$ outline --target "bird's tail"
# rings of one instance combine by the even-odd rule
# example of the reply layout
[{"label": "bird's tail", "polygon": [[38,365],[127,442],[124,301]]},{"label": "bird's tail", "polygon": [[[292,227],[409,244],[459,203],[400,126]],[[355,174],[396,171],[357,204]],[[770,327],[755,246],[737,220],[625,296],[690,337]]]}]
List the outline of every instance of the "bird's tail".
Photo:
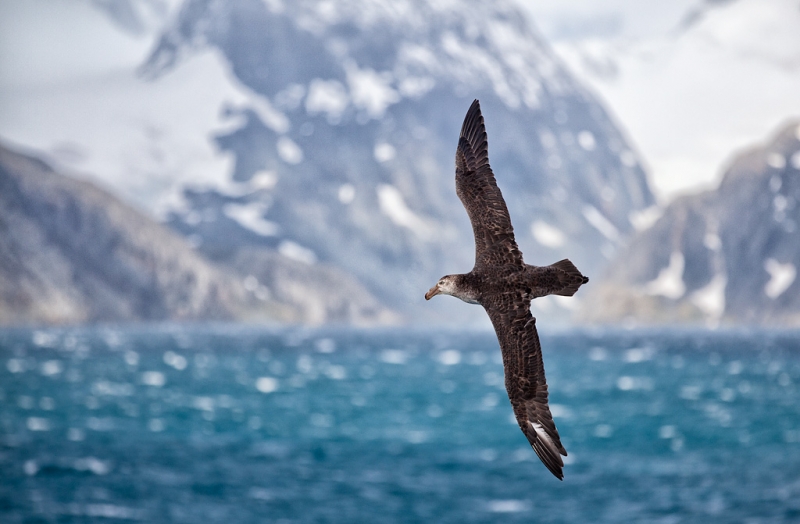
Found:
[{"label": "bird's tail", "polygon": [[589,281],[588,277],[584,276],[574,265],[570,260],[565,259],[550,265],[555,269],[556,267],[559,280],[563,287],[553,294],[563,296],[573,296],[581,286]]}]

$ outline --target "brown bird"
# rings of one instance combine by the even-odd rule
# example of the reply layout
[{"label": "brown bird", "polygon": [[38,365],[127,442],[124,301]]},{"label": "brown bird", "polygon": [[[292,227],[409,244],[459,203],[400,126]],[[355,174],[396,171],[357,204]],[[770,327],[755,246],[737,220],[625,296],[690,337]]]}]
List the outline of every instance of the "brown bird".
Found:
[{"label": "brown bird", "polygon": [[479,103],[476,99],[468,111],[463,124],[456,153],[456,191],[470,218],[475,238],[476,254],[474,267],[469,273],[443,276],[425,295],[426,301],[438,294],[448,294],[469,303],[482,305],[491,319],[501,347],[507,392],[518,424],[541,461],[558,478],[563,480],[563,457],[568,455],[562,444],[548,405],[548,392],[536,322],[530,311],[531,299],[548,295],[572,296],[587,280],[568,259],[541,267],[526,264],[516,243],[508,210],[489,164],[487,137]]}]

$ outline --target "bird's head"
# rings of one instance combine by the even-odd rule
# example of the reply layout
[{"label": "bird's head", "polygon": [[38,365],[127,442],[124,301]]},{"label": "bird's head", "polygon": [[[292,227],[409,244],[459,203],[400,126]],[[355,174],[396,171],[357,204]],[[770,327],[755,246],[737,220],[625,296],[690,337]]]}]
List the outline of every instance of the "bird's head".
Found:
[{"label": "bird's head", "polygon": [[425,295],[425,300],[430,300],[434,295],[443,294],[454,296],[456,289],[456,277],[459,275],[448,275],[441,278]]}]

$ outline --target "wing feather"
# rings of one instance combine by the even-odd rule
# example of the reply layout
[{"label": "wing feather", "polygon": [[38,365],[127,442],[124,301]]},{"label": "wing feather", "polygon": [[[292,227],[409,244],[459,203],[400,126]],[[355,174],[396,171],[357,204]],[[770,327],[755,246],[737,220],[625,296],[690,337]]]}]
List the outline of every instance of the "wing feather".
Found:
[{"label": "wing feather", "polygon": [[529,303],[521,294],[509,293],[496,296],[488,302],[483,304],[492,321],[501,347],[504,365],[506,389],[518,424],[539,458],[557,478],[563,479],[563,461],[561,457],[568,455],[562,444],[548,405],[548,391],[542,357],[541,347],[535,324],[535,319],[530,312]]},{"label": "wing feather", "polygon": [[488,161],[488,143],[479,103],[476,99],[467,113],[462,128],[456,154],[456,191],[470,218],[475,239],[476,253],[475,266],[488,265],[523,264],[522,255],[516,243],[508,210]]}]

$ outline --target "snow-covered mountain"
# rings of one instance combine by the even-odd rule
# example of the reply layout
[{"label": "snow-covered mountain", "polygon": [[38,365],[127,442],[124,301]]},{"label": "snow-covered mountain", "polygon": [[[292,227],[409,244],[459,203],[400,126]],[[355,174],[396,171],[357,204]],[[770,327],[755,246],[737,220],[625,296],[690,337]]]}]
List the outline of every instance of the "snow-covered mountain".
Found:
[{"label": "snow-covered mountain", "polygon": [[800,264],[800,122],[795,121],[786,125],[765,144],[750,148],[737,156],[727,169],[718,189],[676,199],[652,227],[640,233],[626,249],[621,251],[604,278],[598,278],[585,299],[583,315],[586,319],[601,322],[617,322],[627,319],[643,323],[679,322],[739,325],[743,324],[800,325],[800,281],[796,278]]},{"label": "snow-covered mountain", "polygon": [[631,228],[630,215],[651,205],[653,199],[635,155],[595,99],[571,78],[509,3],[346,2],[265,2],[255,0],[232,3],[189,1],[142,69],[151,79],[167,78],[190,55],[210,47],[222,53],[240,83],[256,95],[249,103],[228,105],[223,111],[236,125],[215,137],[218,147],[235,158],[232,179],[239,191],[186,190],[184,208],[172,214],[169,222],[217,258],[244,244],[265,245],[307,261],[326,260],[346,268],[393,305],[420,302],[420,292],[443,273],[469,270],[474,250],[467,218],[453,190],[453,155],[461,120],[473,97],[481,99],[488,130],[492,162],[514,218],[520,242],[531,263],[548,263],[569,255],[585,272],[596,272]]},{"label": "snow-covered mountain", "polygon": [[[244,249],[279,253],[304,265],[329,264],[352,274],[384,302],[414,318],[432,319],[444,315],[457,322],[481,316],[479,309],[443,303],[421,305],[423,292],[442,274],[470,270],[474,251],[470,224],[454,192],[453,157],[462,118],[473,98],[480,98],[487,125],[491,161],[512,214],[519,243],[529,263],[547,264],[568,256],[589,276],[600,271],[653,199],[636,153],[591,93],[571,77],[512,2],[339,1],[187,0],[181,5],[141,67],[97,72],[56,85],[6,86],[0,108],[0,134],[14,142],[45,151],[56,164],[97,177],[104,186],[163,219],[216,261],[227,265],[264,258],[239,256]],[[115,23],[129,39],[133,22],[119,22],[131,12],[114,14]],[[542,309],[561,307],[549,299],[538,301]]]}]

